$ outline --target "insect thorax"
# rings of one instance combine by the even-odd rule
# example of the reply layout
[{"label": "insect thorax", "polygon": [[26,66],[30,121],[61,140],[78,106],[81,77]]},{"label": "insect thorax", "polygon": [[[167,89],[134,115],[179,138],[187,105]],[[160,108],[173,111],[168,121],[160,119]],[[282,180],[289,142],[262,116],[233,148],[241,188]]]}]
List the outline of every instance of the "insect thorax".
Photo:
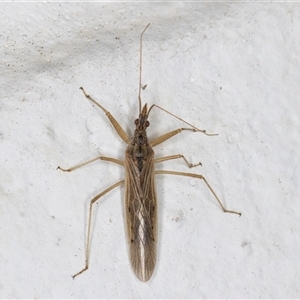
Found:
[{"label": "insect thorax", "polygon": [[145,164],[149,158],[153,158],[154,154],[154,152],[148,141],[147,135],[145,130],[140,130],[136,129],[132,138],[131,137],[131,141],[126,150],[126,156],[129,156],[134,162],[134,163],[139,170],[141,172]]}]

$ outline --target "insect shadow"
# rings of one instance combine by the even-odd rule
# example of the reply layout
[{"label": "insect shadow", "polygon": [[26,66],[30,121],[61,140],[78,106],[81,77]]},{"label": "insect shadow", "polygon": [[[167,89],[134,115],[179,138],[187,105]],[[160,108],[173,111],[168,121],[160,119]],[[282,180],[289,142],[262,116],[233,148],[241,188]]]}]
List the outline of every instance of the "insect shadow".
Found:
[{"label": "insect shadow", "polygon": [[[214,196],[224,212],[240,215],[242,213],[226,209],[204,176],[197,174],[166,170],[155,170],[155,165],[165,161],[177,159],[183,159],[189,168],[191,168],[201,165],[201,163],[191,164],[182,154],[178,154],[157,158],[155,158],[153,148],[183,131],[187,131],[200,132],[208,136],[213,136],[218,134],[208,134],[205,130],[201,130],[192,125],[159,106],[154,104],[148,109],[145,103],[142,107],[141,94],[141,90],[146,88],[146,85],[142,86],[141,80],[142,70],[142,38],[144,33],[151,23],[149,23],[140,35],[140,47],[139,92],[138,96],[139,108],[139,117],[134,121],[135,129],[132,137],[130,138],[113,116],[101,105],[88,95],[82,87],[80,88],[84,94],[85,97],[101,109],[106,115],[120,137],[127,144],[124,161],[112,157],[100,156],[81,164],[66,169],[59,166],[58,169],[66,172],[70,172],[95,161],[100,160],[111,162],[123,166],[125,171],[125,179],[118,182],[112,185],[93,198],[90,202],[85,255],[85,267],[74,275],[73,278],[81,274],[89,268],[90,247],[92,214],[93,204],[103,196],[115,188],[121,185],[125,184],[125,209],[127,236],[131,266],[138,279],[145,282],[151,278],[156,264],[157,246],[157,199],[155,185],[155,175],[163,174],[185,176],[203,180],[206,185]],[[151,123],[148,120],[151,110],[155,107],[160,109],[185,123],[191,127],[185,128],[179,128],[161,135],[150,142],[147,137],[147,129]]]}]

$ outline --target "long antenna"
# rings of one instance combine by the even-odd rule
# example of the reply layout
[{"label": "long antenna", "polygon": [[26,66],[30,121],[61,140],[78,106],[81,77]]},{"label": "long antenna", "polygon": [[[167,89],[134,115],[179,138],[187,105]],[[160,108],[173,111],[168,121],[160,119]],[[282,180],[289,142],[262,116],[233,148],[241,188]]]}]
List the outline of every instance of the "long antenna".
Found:
[{"label": "long antenna", "polygon": [[149,23],[145,28],[141,34],[140,37],[140,60],[139,77],[139,96],[138,94],[139,102],[139,115],[141,112],[141,93],[142,85],[141,81],[142,73],[142,37],[144,33],[151,23]]}]

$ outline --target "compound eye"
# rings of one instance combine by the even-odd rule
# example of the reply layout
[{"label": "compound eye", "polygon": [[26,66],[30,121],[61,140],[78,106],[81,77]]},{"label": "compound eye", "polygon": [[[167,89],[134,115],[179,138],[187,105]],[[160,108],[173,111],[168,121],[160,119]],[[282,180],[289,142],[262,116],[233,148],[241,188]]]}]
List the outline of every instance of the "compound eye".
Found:
[{"label": "compound eye", "polygon": [[134,122],[135,126],[136,125],[139,123],[139,119],[136,119]]},{"label": "compound eye", "polygon": [[145,126],[148,127],[149,127],[150,123],[149,121],[146,121]]}]

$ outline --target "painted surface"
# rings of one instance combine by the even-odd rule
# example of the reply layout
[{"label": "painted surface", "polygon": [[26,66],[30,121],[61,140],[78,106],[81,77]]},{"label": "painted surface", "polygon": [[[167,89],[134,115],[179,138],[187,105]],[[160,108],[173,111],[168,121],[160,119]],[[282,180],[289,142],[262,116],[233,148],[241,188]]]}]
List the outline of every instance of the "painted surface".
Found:
[{"label": "painted surface", "polygon": [[[300,216],[299,193],[300,65],[300,6],[296,3],[53,3],[1,3],[0,110],[0,267],[0,298],[114,298],[291,298],[300,296],[299,281]],[[100,161],[68,174],[55,170],[58,165],[66,167],[103,155],[123,159],[125,145],[116,134],[103,113],[91,105],[79,90],[81,86],[116,117],[128,133],[132,133],[137,115],[139,35],[148,22],[152,22],[144,37],[143,83],[148,85],[142,96],[144,103],[156,103],[198,127],[220,135],[216,137],[208,137],[200,133],[185,132],[155,148],[157,157],[182,153],[192,162],[202,161],[203,166],[190,171],[181,160],[163,163],[161,169],[198,172],[206,177],[227,208],[242,211],[242,217],[223,213],[202,181],[171,176],[157,176],[159,225],[158,263],[151,281],[145,283],[139,282],[130,269],[125,240],[123,209],[123,188],[115,190],[98,203],[94,216],[90,269],[74,280],[70,277],[83,267],[88,203],[91,198],[123,177],[123,170],[116,165]],[[153,111],[148,132],[150,138],[185,125],[160,111]]]}]

